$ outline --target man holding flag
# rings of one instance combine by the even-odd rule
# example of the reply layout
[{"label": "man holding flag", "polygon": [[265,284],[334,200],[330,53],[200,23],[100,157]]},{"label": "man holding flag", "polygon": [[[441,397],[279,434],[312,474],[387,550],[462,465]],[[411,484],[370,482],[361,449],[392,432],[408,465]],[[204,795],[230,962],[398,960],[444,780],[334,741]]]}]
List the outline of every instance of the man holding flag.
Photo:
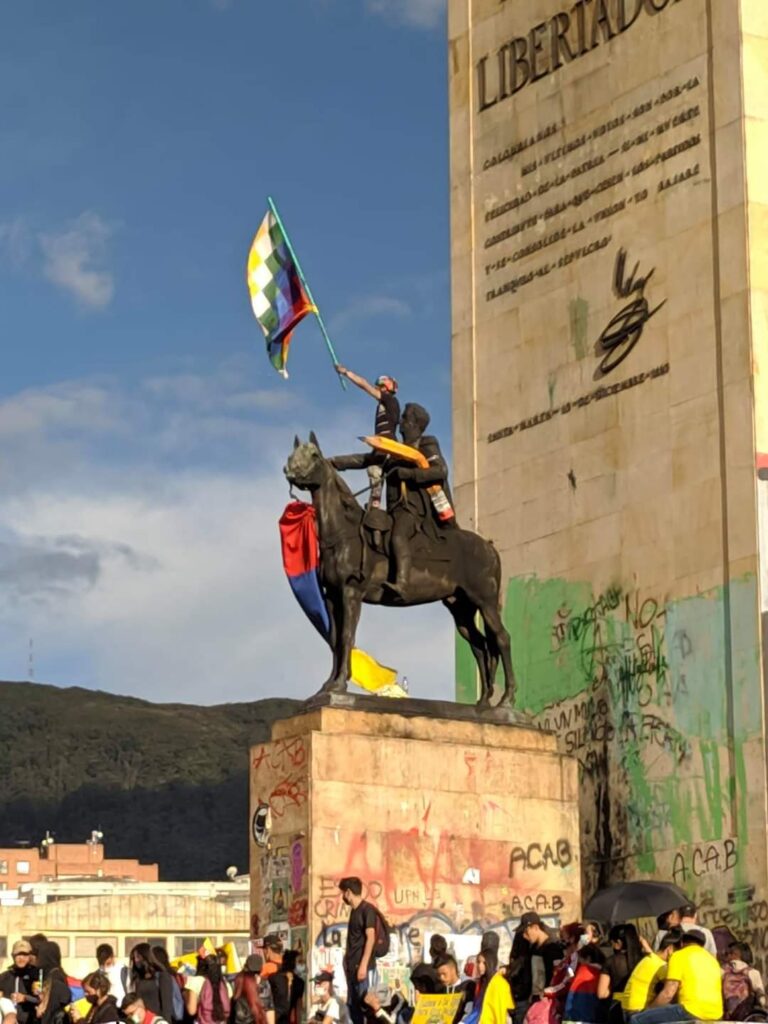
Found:
[{"label": "man holding flag", "polygon": [[[400,419],[400,405],[396,395],[398,387],[397,381],[389,375],[379,375],[374,385],[361,376],[336,363],[337,374],[346,378],[377,401],[374,430],[374,435],[396,440],[396,432]],[[381,464],[373,464],[366,467],[370,483],[370,498],[368,504],[369,508],[380,508],[383,485],[383,470]]]}]

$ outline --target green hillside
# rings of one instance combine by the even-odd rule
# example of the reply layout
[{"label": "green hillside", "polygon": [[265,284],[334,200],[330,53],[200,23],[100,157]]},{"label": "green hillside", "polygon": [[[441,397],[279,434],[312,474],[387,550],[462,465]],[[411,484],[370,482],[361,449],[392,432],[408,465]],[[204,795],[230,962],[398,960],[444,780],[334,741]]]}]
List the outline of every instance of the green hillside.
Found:
[{"label": "green hillside", "polygon": [[170,880],[221,879],[230,864],[245,872],[248,866],[248,752],[250,745],[268,739],[273,720],[289,715],[299,702],[280,698],[206,707],[178,704],[161,704],[79,688],[62,689],[41,684],[0,682],[0,847],[26,839],[36,845],[48,828],[59,842],[82,842],[95,827],[103,830],[107,857],[134,857],[160,865],[161,878]]}]

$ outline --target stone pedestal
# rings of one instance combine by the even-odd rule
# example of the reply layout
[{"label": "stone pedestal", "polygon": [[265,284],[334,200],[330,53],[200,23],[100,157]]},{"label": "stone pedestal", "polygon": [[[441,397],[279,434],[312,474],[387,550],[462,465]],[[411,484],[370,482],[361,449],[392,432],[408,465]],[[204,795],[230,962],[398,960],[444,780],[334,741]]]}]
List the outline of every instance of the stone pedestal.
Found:
[{"label": "stone pedestal", "polygon": [[[251,748],[251,892],[254,934],[283,931],[290,946],[310,949],[310,969],[340,963],[348,915],[336,885],[341,876],[357,875],[397,933],[392,945],[392,969],[419,957],[426,936],[434,930],[462,937],[452,941],[460,956],[477,951],[480,932],[492,927],[500,933],[502,950],[508,949],[514,928],[524,910],[535,910],[553,922],[578,919],[580,908],[579,828],[576,761],[558,752],[555,737],[532,727],[482,720],[465,708],[446,718],[450,705],[440,704],[441,717],[435,717],[429,702],[406,701],[390,703],[384,712],[322,706],[274,724],[271,742]],[[367,707],[364,699],[352,702],[359,708]]]}]

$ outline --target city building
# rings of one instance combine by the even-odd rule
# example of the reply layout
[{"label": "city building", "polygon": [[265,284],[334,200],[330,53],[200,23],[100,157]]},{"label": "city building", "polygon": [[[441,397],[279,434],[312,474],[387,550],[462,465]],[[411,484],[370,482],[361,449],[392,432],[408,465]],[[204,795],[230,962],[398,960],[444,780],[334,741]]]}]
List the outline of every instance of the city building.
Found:
[{"label": "city building", "polygon": [[155,882],[159,879],[158,864],[145,865],[134,859],[106,859],[101,833],[95,830],[86,842],[78,844],[56,843],[48,833],[43,839],[39,847],[23,846],[0,849],[0,890],[13,889],[25,884],[69,878],[105,878]]},{"label": "city building", "polygon": [[250,929],[249,879],[231,874],[226,880],[201,882],[159,882],[157,865],[142,865],[131,859],[106,859],[101,834],[95,831],[85,844],[57,844],[47,835],[38,849],[22,847],[0,850],[0,863],[7,862],[6,883],[0,892],[0,960],[7,957],[14,941],[41,932],[60,945],[65,965],[72,976],[80,976],[94,967],[97,944],[108,941],[122,959],[134,945],[145,940],[166,947],[173,958],[196,951],[207,936],[218,945],[233,941],[241,956],[247,955]]}]

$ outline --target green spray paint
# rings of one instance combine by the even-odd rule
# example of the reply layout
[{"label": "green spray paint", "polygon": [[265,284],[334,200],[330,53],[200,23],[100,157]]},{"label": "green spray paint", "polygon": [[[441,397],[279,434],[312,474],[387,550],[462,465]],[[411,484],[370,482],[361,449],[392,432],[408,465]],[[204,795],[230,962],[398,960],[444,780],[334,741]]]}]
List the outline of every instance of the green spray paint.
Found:
[{"label": "green spray paint", "polygon": [[518,578],[509,581],[504,609],[504,619],[511,636],[513,664],[518,685],[518,706],[536,715],[550,703],[578,695],[587,685],[579,668],[580,656],[572,644],[564,645],[560,651],[553,652],[553,626],[567,609],[579,609],[591,604],[591,586],[586,583],[574,583],[558,579],[541,581],[534,577],[526,579]]},{"label": "green spray paint", "polygon": [[[630,602],[606,600],[606,594],[596,596],[589,582],[558,579],[517,578],[509,580],[503,617],[511,636],[513,661],[518,682],[518,706],[536,715],[555,704],[569,705],[581,696],[580,714],[547,714],[548,720],[570,730],[590,728],[584,702],[588,693],[608,701],[615,729],[609,763],[616,774],[610,803],[628,808],[629,833],[625,849],[632,852],[638,871],[656,871],[656,851],[674,849],[703,840],[717,840],[734,834],[743,849],[748,841],[745,743],[761,737],[761,680],[758,643],[759,623],[755,577],[749,576],[729,583],[732,630],[731,659],[735,706],[733,738],[728,736],[723,588],[661,604],[660,617],[644,627],[630,609]],[[467,646],[457,653],[458,699],[475,699],[475,666]],[[646,716],[660,720],[680,747],[665,750],[663,743],[642,731]],[[735,778],[723,777],[723,747],[733,744]],[[689,753],[669,768],[669,759],[688,742]],[[732,881],[746,885],[742,856]],[[736,822],[730,821],[731,797],[735,793]],[[663,807],[663,821],[653,829],[649,823],[659,820],[659,807]]]}]

